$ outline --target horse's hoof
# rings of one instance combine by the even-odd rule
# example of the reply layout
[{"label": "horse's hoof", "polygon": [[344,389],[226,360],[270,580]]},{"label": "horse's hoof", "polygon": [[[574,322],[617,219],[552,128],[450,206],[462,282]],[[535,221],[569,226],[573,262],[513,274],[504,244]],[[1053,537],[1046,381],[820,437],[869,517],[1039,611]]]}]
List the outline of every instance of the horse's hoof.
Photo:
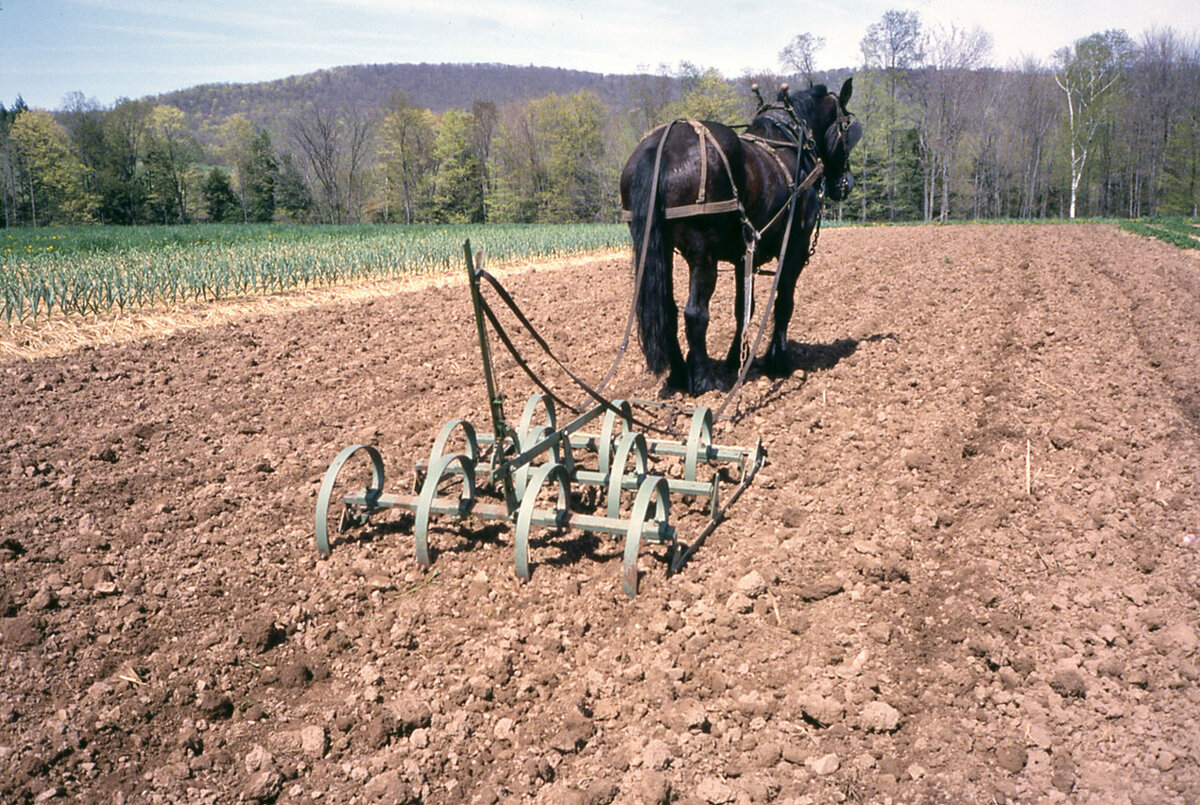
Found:
[{"label": "horse's hoof", "polygon": [[763,373],[772,378],[778,379],[790,375],[792,371],[791,363],[785,358],[774,358],[769,356],[763,361],[762,368]]},{"label": "horse's hoof", "polygon": [[709,373],[702,375],[693,375],[693,379],[689,391],[691,395],[698,396],[712,390],[721,388],[721,383],[716,377]]},{"label": "horse's hoof", "polygon": [[669,396],[676,392],[686,392],[690,389],[691,384],[687,370],[677,371],[674,370],[669,373],[663,388],[660,392],[660,396]]}]

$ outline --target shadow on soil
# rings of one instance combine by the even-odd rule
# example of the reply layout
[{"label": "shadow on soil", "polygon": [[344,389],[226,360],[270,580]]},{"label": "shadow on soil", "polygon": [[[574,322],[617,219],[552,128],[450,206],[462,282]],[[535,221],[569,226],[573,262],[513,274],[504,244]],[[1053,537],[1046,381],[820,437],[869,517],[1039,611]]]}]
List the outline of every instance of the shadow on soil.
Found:
[{"label": "shadow on soil", "polygon": [[[739,422],[747,416],[771,407],[787,395],[803,387],[808,374],[831,369],[857,352],[860,346],[889,340],[900,342],[897,334],[889,332],[875,334],[861,339],[841,338],[829,343],[814,344],[788,341],[788,355],[793,367],[790,375],[776,379],[762,397],[738,411],[732,417],[733,422]],[[763,376],[760,360],[756,360],[747,377],[748,382]],[[790,386],[786,385],[795,377],[797,372],[802,372],[798,385]]]}]

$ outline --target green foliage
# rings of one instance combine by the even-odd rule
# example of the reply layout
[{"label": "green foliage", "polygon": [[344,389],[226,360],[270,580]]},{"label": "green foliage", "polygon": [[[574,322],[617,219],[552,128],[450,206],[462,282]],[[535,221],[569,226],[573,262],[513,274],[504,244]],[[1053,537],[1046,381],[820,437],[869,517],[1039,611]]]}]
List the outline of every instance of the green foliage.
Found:
[{"label": "green foliage", "polygon": [[679,79],[682,86],[681,96],[675,103],[667,107],[668,114],[663,122],[675,118],[689,118],[727,123],[739,123],[745,115],[743,98],[717,70],[712,68],[703,70],[685,62],[681,67]]},{"label": "green foliage", "polygon": [[88,222],[92,220],[98,201],[94,193],[88,191],[83,180],[85,169],[71,147],[68,133],[49,113],[42,110],[29,110],[16,115],[8,134],[10,140],[28,181],[32,224]]},{"label": "green foliage", "polygon": [[1135,234],[1158,239],[1183,249],[1200,249],[1200,227],[1195,219],[1186,220],[1182,218],[1162,218],[1160,219],[1143,219],[1122,221],[1120,225],[1124,229]]},{"label": "green foliage", "polygon": [[244,207],[247,221],[257,223],[268,223],[274,220],[276,205],[276,191],[279,175],[279,168],[274,153],[269,133],[264,129],[258,131],[251,141],[248,158],[243,168],[245,187]]},{"label": "green foliage", "polygon": [[521,226],[517,225],[458,226],[314,226],[215,225],[200,227],[97,227],[9,230],[0,237],[0,295],[5,320],[10,324],[41,316],[100,313],[159,305],[174,305],[413,273],[461,270],[464,238],[486,251],[491,262],[545,258],[628,246],[628,228],[618,225]]},{"label": "green foliage", "polygon": [[451,110],[442,115],[434,148],[436,171],[433,219],[439,223],[477,223],[484,221],[483,184],[483,166],[473,145],[474,118],[471,113],[459,110]]},{"label": "green foliage", "polygon": [[221,167],[213,167],[209,172],[203,186],[203,193],[207,215],[210,221],[217,223],[230,223],[239,221],[243,217],[240,203],[234,192],[228,176]]},{"label": "green foliage", "polygon": [[278,207],[294,222],[303,222],[308,221],[315,206],[311,194],[303,177],[297,168],[290,154],[283,154],[280,160],[279,172],[276,183],[275,201]]},{"label": "green foliage", "polygon": [[493,178],[495,185],[491,200],[491,215],[494,220],[524,222],[596,221],[613,215],[613,192],[617,177],[606,160],[603,134],[604,110],[597,96],[585,91],[569,96],[555,95],[529,102],[509,111],[509,118],[495,145]]},{"label": "green foliage", "polygon": [[397,219],[409,224],[422,220],[427,220],[432,206],[432,171],[434,163],[433,147],[436,136],[436,121],[431,111],[413,106],[405,96],[398,96],[392,100],[380,127],[378,145],[383,181],[382,217],[385,223]]}]

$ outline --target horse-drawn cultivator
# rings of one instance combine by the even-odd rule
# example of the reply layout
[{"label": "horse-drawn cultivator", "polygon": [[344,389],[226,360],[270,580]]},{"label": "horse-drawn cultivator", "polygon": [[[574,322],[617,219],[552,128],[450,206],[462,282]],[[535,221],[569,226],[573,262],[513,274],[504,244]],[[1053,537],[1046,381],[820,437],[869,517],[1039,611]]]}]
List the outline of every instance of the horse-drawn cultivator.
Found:
[{"label": "horse-drawn cultivator", "polygon": [[[638,590],[638,555],[644,543],[666,546],[669,572],[677,572],[714,529],[766,460],[760,438],[753,448],[714,445],[712,412],[702,406],[693,410],[686,439],[652,438],[634,417],[634,407],[629,401],[610,401],[588,388],[597,403],[560,427],[552,394],[534,394],[526,403],[518,426],[512,428],[504,417],[503,400],[496,388],[484,316],[497,323],[480,290],[481,269],[476,268],[467,242],[465,251],[492,417],[491,433],[478,431],[468,420],[456,419],[443,425],[427,460],[417,463],[414,494],[385,493],[382,454],[372,445],[351,445],[340,452],[326,471],[318,496],[315,526],[316,546],[322,557],[330,555],[330,512],[344,467],[356,454],[363,453],[370,463],[370,483],[364,488],[340,494],[341,510],[336,522],[338,532],[365,525],[375,513],[394,508],[412,513],[416,560],[423,569],[431,564],[429,534],[435,516],[507,522],[513,526],[515,574],[526,582],[531,576],[529,556],[531,538],[539,528],[561,534],[571,529],[624,540],[622,587],[631,598]],[[689,543],[682,542],[670,520],[672,496],[707,500],[707,523]],[[734,485],[722,506],[721,483]],[[583,429],[598,422],[600,431],[588,433]]]}]

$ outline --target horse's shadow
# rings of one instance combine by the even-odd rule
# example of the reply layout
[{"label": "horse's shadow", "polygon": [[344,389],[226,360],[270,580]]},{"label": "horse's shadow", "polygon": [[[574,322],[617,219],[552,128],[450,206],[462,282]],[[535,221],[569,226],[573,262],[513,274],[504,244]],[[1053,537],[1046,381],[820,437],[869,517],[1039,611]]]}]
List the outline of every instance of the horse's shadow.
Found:
[{"label": "horse's shadow", "polygon": [[[739,409],[731,418],[735,423],[749,414],[759,412],[804,386],[810,374],[829,370],[856,353],[861,346],[889,340],[898,342],[900,338],[895,332],[873,334],[860,339],[852,338],[840,338],[828,343],[788,342],[787,355],[792,368],[786,376],[774,376],[774,381],[766,392],[759,398]],[[764,370],[763,358],[755,358],[747,374],[746,383],[768,376]],[[737,379],[736,372],[727,371],[724,378],[726,390],[732,389]],[[800,372],[799,385],[794,384],[796,374]],[[663,393],[673,391],[664,386]]]}]

